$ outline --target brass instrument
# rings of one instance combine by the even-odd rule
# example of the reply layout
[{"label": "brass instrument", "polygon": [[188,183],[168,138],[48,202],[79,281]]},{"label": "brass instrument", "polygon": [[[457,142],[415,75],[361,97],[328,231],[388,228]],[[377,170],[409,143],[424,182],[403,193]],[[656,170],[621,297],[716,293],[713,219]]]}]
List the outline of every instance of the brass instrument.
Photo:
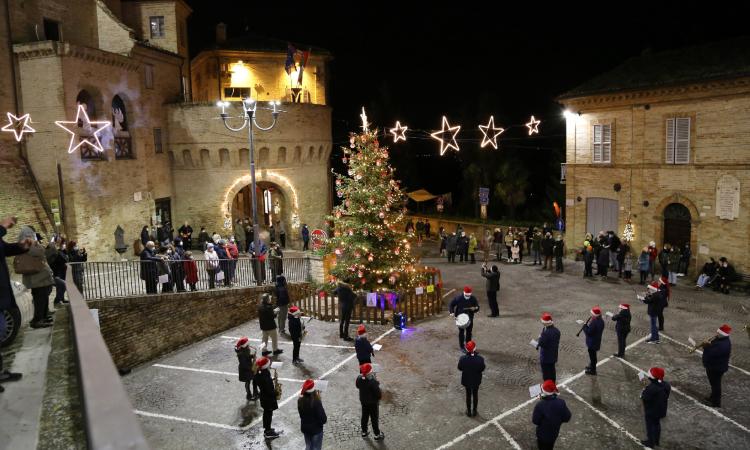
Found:
[{"label": "brass instrument", "polygon": [[300,341],[304,340],[308,333],[306,329],[306,324],[310,322],[313,318],[314,317],[310,317],[306,322],[301,322],[302,330]]},{"label": "brass instrument", "polygon": [[690,349],[688,353],[693,353],[700,348],[701,349],[705,348],[711,345],[715,339],[717,339],[716,335],[713,336],[697,344],[691,349]]},{"label": "brass instrument", "polygon": [[581,332],[583,332],[584,329],[591,319],[591,316],[589,316],[589,317],[584,323],[581,327],[581,329],[576,333],[576,337],[580,336]]},{"label": "brass instrument", "polygon": [[273,379],[274,389],[276,400],[280,400],[282,396],[282,385],[278,380],[278,374],[276,369],[273,369],[274,371]]}]

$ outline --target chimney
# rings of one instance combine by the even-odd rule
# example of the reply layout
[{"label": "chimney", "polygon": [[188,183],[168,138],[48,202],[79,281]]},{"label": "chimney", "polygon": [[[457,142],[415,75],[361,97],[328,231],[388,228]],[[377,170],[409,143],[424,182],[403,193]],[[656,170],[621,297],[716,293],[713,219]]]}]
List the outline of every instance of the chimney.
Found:
[{"label": "chimney", "polygon": [[216,25],[216,44],[220,44],[225,42],[227,38],[227,25],[221,22]]}]

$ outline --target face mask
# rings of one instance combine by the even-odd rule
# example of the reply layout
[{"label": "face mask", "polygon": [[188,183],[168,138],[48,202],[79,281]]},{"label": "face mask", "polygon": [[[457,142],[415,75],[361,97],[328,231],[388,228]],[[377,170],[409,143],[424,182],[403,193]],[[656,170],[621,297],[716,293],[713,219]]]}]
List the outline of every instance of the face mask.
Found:
[{"label": "face mask", "polygon": [[183,246],[183,242],[179,242],[179,246]]},{"label": "face mask", "polygon": [[78,246],[77,246],[73,247],[74,252],[75,251],[78,251],[79,247],[78,249]]},{"label": "face mask", "polygon": [[167,252],[168,255],[171,255],[172,253],[171,249],[170,251],[169,249]]},{"label": "face mask", "polygon": [[471,294],[464,294],[464,298],[468,300],[469,299],[471,298]]}]

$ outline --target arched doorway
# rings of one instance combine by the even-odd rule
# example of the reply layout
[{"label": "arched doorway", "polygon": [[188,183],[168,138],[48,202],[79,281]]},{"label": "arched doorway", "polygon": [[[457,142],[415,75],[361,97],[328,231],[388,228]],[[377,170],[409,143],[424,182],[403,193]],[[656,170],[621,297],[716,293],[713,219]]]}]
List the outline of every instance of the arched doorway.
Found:
[{"label": "arched doorway", "polygon": [[691,240],[691,213],[687,207],[679,203],[671,203],[664,208],[664,231],[663,242],[668,243],[675,247],[683,248],[685,244],[690,244]]},{"label": "arched doorway", "polygon": [[[283,219],[287,214],[287,204],[283,193],[279,186],[273,183],[259,180],[256,184],[256,196],[259,225],[266,228],[273,224],[278,227],[278,221],[287,222]],[[247,185],[238,191],[233,200],[231,208],[233,221],[248,218],[252,220],[252,205],[251,186]]]}]

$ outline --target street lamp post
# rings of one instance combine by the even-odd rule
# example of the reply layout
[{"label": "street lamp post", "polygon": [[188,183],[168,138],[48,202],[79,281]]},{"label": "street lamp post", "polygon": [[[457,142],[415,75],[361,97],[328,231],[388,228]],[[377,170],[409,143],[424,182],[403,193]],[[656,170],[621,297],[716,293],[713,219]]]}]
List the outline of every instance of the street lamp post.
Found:
[{"label": "street lamp post", "polygon": [[277,109],[281,102],[275,101],[270,101],[271,108],[260,108],[272,111],[273,122],[265,128],[257,124],[256,118],[257,102],[248,97],[241,102],[243,113],[241,117],[243,123],[238,127],[232,127],[229,123],[230,116],[226,112],[226,108],[231,104],[226,101],[218,101],[217,106],[221,108],[221,118],[226,128],[237,133],[247,127],[248,135],[250,163],[253,228],[253,244],[255,251],[260,251],[259,244],[260,239],[259,235],[257,207],[256,182],[254,152],[254,128],[256,127],[262,131],[269,131],[276,125],[279,113],[284,111]]}]

